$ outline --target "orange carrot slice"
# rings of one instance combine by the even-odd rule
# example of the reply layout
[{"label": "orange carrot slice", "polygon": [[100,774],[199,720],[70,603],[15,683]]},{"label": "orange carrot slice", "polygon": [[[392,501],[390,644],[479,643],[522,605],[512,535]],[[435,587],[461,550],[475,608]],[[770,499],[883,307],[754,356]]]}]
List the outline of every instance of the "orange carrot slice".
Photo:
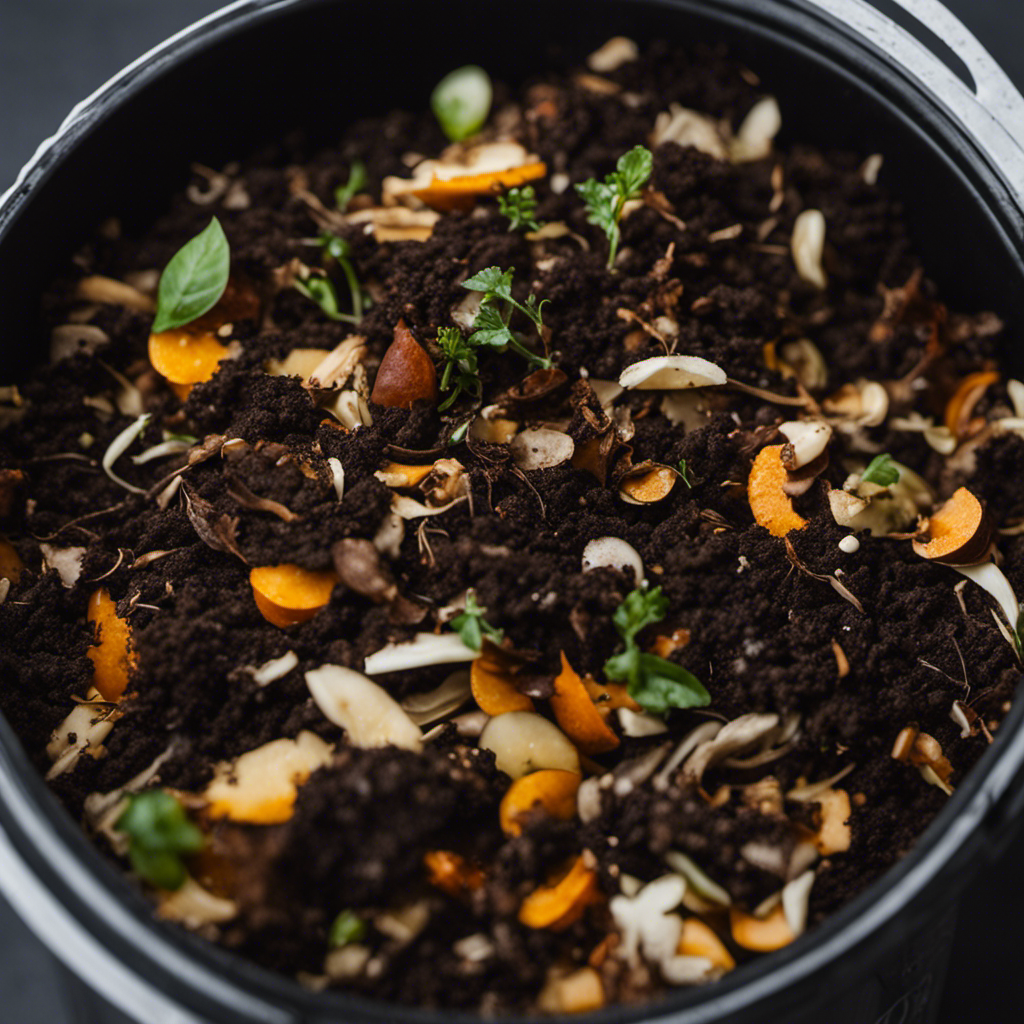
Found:
[{"label": "orange carrot slice", "polygon": [[500,825],[505,834],[514,836],[522,833],[522,826],[517,819],[538,804],[551,816],[563,820],[570,820],[576,815],[576,795],[582,779],[578,773],[557,769],[543,769],[522,777],[512,783],[501,802],[499,810]]},{"label": "orange carrot slice", "polygon": [[561,930],[578,920],[597,893],[597,876],[594,870],[586,866],[582,856],[577,856],[568,871],[560,880],[540,887],[526,897],[520,907],[518,918],[522,924],[535,929],[547,928]]},{"label": "orange carrot slice", "polygon": [[748,499],[755,521],[777,537],[783,537],[791,531],[803,529],[808,522],[796,512],[789,497],[783,492],[783,485],[787,482],[788,474],[781,460],[783,445],[772,445],[762,449],[755,458],[748,481]]},{"label": "orange carrot slice", "polygon": [[481,869],[471,864],[463,856],[445,849],[425,852],[423,860],[428,872],[428,882],[455,898],[465,898],[470,893],[483,885],[485,877]]},{"label": "orange carrot slice", "polygon": [[677,952],[682,955],[703,957],[711,961],[714,966],[726,972],[735,968],[735,961],[724,944],[718,936],[707,924],[697,917],[689,917],[684,920],[683,929]]},{"label": "orange carrot slice", "polygon": [[470,683],[473,696],[481,710],[492,717],[514,711],[534,711],[534,705],[532,699],[517,690],[511,680],[511,674],[502,662],[485,651],[483,655],[472,662],[470,669]]},{"label": "orange carrot slice", "polygon": [[944,418],[945,425],[955,437],[961,437],[965,431],[966,424],[961,422],[965,413],[969,414],[971,409],[987,388],[999,382],[999,374],[995,371],[982,371],[970,374],[962,380],[946,406]]},{"label": "orange carrot slice", "polygon": [[131,639],[131,631],[129,623],[117,615],[116,605],[105,588],[93,593],[88,603],[87,620],[95,625],[96,643],[85,652],[94,665],[93,684],[105,701],[115,702],[119,701],[130,681],[131,674],[137,662]]},{"label": "orange carrot slice", "polygon": [[434,177],[429,185],[410,193],[427,205],[437,210],[446,211],[471,209],[477,197],[520,185],[544,177],[547,172],[546,164],[539,161],[509,169],[471,175],[464,175],[444,180]]},{"label": "orange carrot slice", "polygon": [[338,580],[333,572],[308,570],[293,564],[254,568],[250,574],[250,582],[257,607],[268,621],[281,628],[310,619],[329,602],[332,591]]},{"label": "orange carrot slice", "polygon": [[196,332],[185,327],[150,335],[149,344],[149,359],[155,370],[173,384],[182,385],[191,385],[209,380],[217,370],[220,362],[227,356],[228,350],[213,332]]},{"label": "orange carrot slice", "polygon": [[551,708],[559,725],[581,751],[589,755],[604,753],[618,747],[620,740],[607,724],[592,700],[579,676],[567,661],[565,654],[560,652],[562,671],[554,680],[554,694],[550,699]]},{"label": "orange carrot slice", "polygon": [[782,948],[794,941],[796,937],[789,926],[781,904],[765,918],[758,918],[733,908],[730,912],[730,923],[733,940],[744,949],[760,952],[769,952]]},{"label": "orange carrot slice", "polygon": [[949,559],[968,547],[985,524],[984,509],[979,499],[964,487],[960,487],[943,506],[928,519],[927,528],[930,540],[926,542],[913,541],[913,549],[919,556],[929,559]]},{"label": "orange carrot slice", "polygon": [[17,584],[24,569],[24,564],[13,545],[4,539],[0,539],[0,579],[5,578],[10,580],[11,584]]}]

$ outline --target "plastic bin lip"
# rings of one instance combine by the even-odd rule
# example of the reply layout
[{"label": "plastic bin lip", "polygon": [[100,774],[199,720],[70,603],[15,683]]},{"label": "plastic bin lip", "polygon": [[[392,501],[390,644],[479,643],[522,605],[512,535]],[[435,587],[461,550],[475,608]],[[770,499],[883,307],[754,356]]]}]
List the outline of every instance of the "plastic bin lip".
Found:
[{"label": "plastic bin lip", "polygon": [[[0,889],[54,954],[116,1007],[140,1020],[203,1024],[210,1011],[225,1013],[216,1020],[276,1024],[318,1020],[403,1021],[427,1024],[480,1022],[479,1016],[458,1012],[430,1012],[333,992],[315,993],[211,944],[165,927],[154,920],[149,903],[133,893],[61,808],[5,720],[0,717]],[[783,950],[751,962],[707,989],[678,990],[661,1002],[633,1008],[619,1007],[569,1018],[579,1024],[674,1024],[707,1024],[750,1009],[760,1001],[805,982],[865,943],[923,898],[938,879],[956,889],[953,865],[984,847],[1000,802],[1024,773],[1024,701],[1016,701],[992,745],[912,849],[898,864],[824,923]],[[331,0],[237,0],[177,33],[138,58],[74,108],[54,135],[44,141],[0,200],[0,239],[55,165],[105,116],[159,75],[162,68],[258,20],[291,10],[324,5]],[[865,0],[622,0],[649,6],[725,11],[788,30],[788,19],[809,12],[859,51],[853,67],[863,70],[873,60],[884,75],[876,40],[865,39],[838,19],[837,10],[866,8]],[[948,131],[964,144],[959,159],[966,164],[973,158],[992,188],[986,199],[1020,252],[1024,233],[1020,183],[1009,183],[985,145],[944,100],[911,77],[890,87],[906,96],[916,88]],[[934,0],[895,0],[906,8],[947,10]],[[1016,141],[1024,136],[1024,123],[1003,128]],[[171,986],[188,993],[187,1002],[168,993]],[[496,1024],[524,1018],[492,1018]]]}]

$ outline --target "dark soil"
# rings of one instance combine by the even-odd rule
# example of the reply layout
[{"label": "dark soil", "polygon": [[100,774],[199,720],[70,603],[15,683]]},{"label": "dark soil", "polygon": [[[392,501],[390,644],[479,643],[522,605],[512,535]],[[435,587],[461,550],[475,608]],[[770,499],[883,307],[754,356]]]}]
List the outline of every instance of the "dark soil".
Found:
[{"label": "dark soil", "polygon": [[[307,729],[336,745],[336,759],[301,786],[293,817],[281,826],[210,823],[210,857],[241,912],[216,937],[274,970],[321,975],[331,921],[346,908],[373,922],[386,909],[423,899],[430,923],[404,943],[371,926],[372,968],[346,984],[408,1004],[527,1011],[552,966],[581,967],[613,926],[603,899],[564,931],[527,929],[516,917],[522,898],[584,849],[596,858],[601,896],[614,896],[623,873],[647,882],[665,873],[664,852],[682,850],[749,911],[788,880],[743,857],[752,843],[789,855],[817,824],[817,805],[751,806],[743,793],[769,775],[785,791],[855,766],[839,785],[853,796],[850,849],[819,862],[809,910],[812,925],[842,905],[906,853],[947,799],[912,766],[889,756],[898,733],[911,723],[939,741],[957,785],[988,745],[983,729],[964,739],[949,713],[959,700],[995,731],[1018,681],[1021,663],[994,623],[988,596],[951,570],[915,555],[909,540],[859,533],[859,550],[843,551],[825,486],[842,487],[850,459],[885,451],[925,476],[943,499],[965,483],[1002,528],[1024,513],[1024,439],[980,434],[948,460],[890,418],[913,410],[938,418],[961,377],[995,364],[1001,342],[989,316],[948,316],[927,278],[903,305],[890,301],[918,270],[896,200],[861,177],[861,155],[798,147],[740,166],[667,142],[656,149],[651,187],[662,197],[623,220],[620,259],[606,269],[607,242],[572,189],[536,183],[541,221],[563,221],[573,234],[539,243],[509,230],[494,201],[441,217],[427,242],[379,242],[354,225],[341,229],[374,302],[360,323],[370,384],[401,318],[431,354],[469,275],[494,265],[515,270],[515,295],[542,298],[552,357],[567,382],[533,405],[507,396],[528,371],[516,354],[482,357],[483,404],[499,402],[515,416],[561,423],[581,446],[604,414],[581,377],[615,381],[625,366],[664,350],[618,311],[678,322],[677,351],[714,361],[734,380],[792,399],[797,383],[765,364],[765,345],[809,338],[823,355],[829,379],[812,393],[818,402],[854,380],[923,382],[882,426],[832,436],[829,467],[795,506],[809,523],[784,542],[754,522],[745,488],[755,454],[797,410],[735,389],[713,389],[705,422],[687,430],[661,415],[657,392],[629,391],[616,403],[632,415],[631,461],[686,466],[687,475],[662,502],[637,507],[572,463],[521,473],[503,446],[449,439],[472,407],[371,408],[373,424],[344,432],[295,378],[267,375],[265,364],[297,347],[330,350],[352,333],[292,288],[273,294],[272,275],[295,257],[316,268],[319,224],[296,181],[329,208],[353,158],[365,161],[374,198],[385,175],[408,175],[404,152],[438,153],[444,142],[431,118],[401,113],[353,124],[335,150],[310,156],[301,167],[266,153],[237,172],[249,206],[198,205],[181,194],[145,238],[100,238],[44,300],[48,327],[69,322],[76,276],[121,277],[161,266],[216,213],[230,240],[233,271],[264,298],[261,315],[233,319],[228,338],[236,354],[182,403],[147,362],[151,315],[101,304],[88,317],[111,338],[96,357],[80,354],[39,369],[19,386],[25,414],[0,436],[0,469],[23,471],[24,481],[0,484],[0,524],[27,567],[0,607],[0,706],[43,772],[49,736],[91,685],[89,594],[105,586],[130,624],[139,662],[103,756],[83,756],[52,785],[76,818],[89,794],[120,787],[176,742],[156,781],[181,794],[200,794],[218,762]],[[520,837],[503,835],[496,810],[509,781],[488,753],[448,728],[419,755],[393,748],[357,750],[311,701],[303,673],[326,663],[362,669],[365,656],[438,625],[435,612],[471,588],[509,644],[531,658],[525,688],[543,699],[564,655],[579,673],[601,678],[605,661],[622,648],[611,617],[636,581],[623,570],[581,571],[585,544],[609,534],[629,542],[671,603],[668,619],[643,634],[644,645],[684,627],[692,639],[669,655],[708,687],[709,708],[668,713],[668,735],[628,739],[587,770],[615,771],[706,721],[758,712],[800,716],[799,732],[786,756],[754,769],[711,768],[700,786],[677,774],[669,787],[605,788],[596,820],[559,822],[534,812]],[[674,101],[736,124],[760,95],[720,52],[683,58],[664,46],[606,76],[622,93],[591,92],[568,73],[523,88],[512,134],[573,183],[611,171],[618,155],[649,137],[656,115]],[[310,621],[280,630],[253,603],[249,567],[285,563],[327,571],[338,541],[375,538],[389,512],[392,491],[373,475],[386,462],[437,449],[466,468],[471,498],[442,514],[410,522],[388,571],[418,618],[342,585]],[[132,453],[162,442],[162,431],[246,442],[188,466],[180,492],[162,509],[151,496],[187,455],[136,465],[121,457],[117,472],[151,494],[128,493],[99,467],[103,452],[135,416],[118,411],[112,367],[135,383],[152,419]],[[828,225],[827,291],[799,279],[788,251],[794,219],[806,208],[821,209]],[[482,868],[486,883],[462,900],[428,885],[422,858],[433,849],[455,850]],[[642,983],[611,961],[601,970],[609,1001],[647,999],[663,985],[654,975]],[[453,665],[375,677],[397,699],[438,685]],[[80,578],[70,589],[44,563],[40,544],[86,548]],[[1024,589],[1024,538],[1010,535],[1000,545],[1009,582]],[[234,552],[203,542],[183,497],[228,532]],[[293,650],[298,666],[262,688],[247,670]],[[974,413],[991,419],[1011,414],[1003,385],[989,389]],[[455,944],[480,933],[491,943],[488,957],[468,962]],[[292,520],[238,502],[244,491],[282,504]],[[326,459],[344,466],[345,497],[338,501]],[[863,611],[828,584],[838,574]],[[137,568],[139,555],[172,552]],[[738,224],[736,237],[708,239]]]}]

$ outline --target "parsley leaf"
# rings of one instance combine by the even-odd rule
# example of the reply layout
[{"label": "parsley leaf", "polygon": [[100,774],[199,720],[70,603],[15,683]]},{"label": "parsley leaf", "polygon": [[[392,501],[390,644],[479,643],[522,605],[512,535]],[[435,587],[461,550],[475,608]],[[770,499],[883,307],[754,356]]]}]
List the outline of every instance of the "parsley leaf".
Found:
[{"label": "parsley leaf", "polygon": [[534,188],[530,185],[521,188],[515,187],[508,190],[507,194],[498,196],[498,203],[501,214],[508,218],[510,222],[508,230],[511,232],[523,228],[527,228],[533,231],[540,231],[541,225],[536,219],[537,200]]},{"label": "parsley leaf", "polygon": [[576,190],[584,201],[590,223],[601,228],[609,239],[609,255],[607,265],[609,269],[613,267],[620,239],[619,224],[625,202],[639,197],[653,170],[653,154],[643,146],[637,146],[618,158],[615,171],[602,182],[592,179],[576,185]]},{"label": "parsley leaf", "polygon": [[534,365],[544,368],[552,366],[550,359],[536,355],[524,346],[510,329],[509,325],[513,311],[518,310],[530,320],[540,335],[543,329],[542,308],[547,299],[538,304],[535,296],[531,294],[524,305],[512,296],[513,269],[503,270],[495,265],[481,271],[463,282],[463,288],[484,293],[480,309],[474,322],[474,331],[470,338],[472,344],[512,348]]},{"label": "parsley leaf", "polygon": [[187,877],[187,871],[181,859],[181,855],[198,853],[204,846],[204,838],[200,831],[188,818],[182,806],[172,795],[160,788],[129,797],[128,806],[113,827],[129,836],[129,858],[133,868],[139,876],[161,889],[176,890],[183,885]]},{"label": "parsley leaf", "polygon": [[482,385],[478,375],[478,363],[476,351],[459,328],[440,328],[437,338],[445,362],[440,381],[440,391],[445,392],[451,390],[451,394],[439,405],[439,411],[445,411],[464,393],[476,398],[481,397]]},{"label": "parsley leaf", "polygon": [[339,210],[344,211],[352,198],[366,187],[368,179],[365,164],[359,160],[353,160],[349,168],[348,180],[336,188],[334,194],[336,205]]},{"label": "parsley leaf", "polygon": [[873,458],[861,477],[862,482],[873,483],[883,487],[887,487],[897,482],[900,476],[899,470],[892,463],[892,457],[886,452]]},{"label": "parsley leaf", "polygon": [[628,595],[613,614],[613,624],[625,643],[625,650],[605,661],[604,671],[608,680],[626,682],[629,694],[650,713],[663,714],[672,708],[705,707],[710,701],[710,696],[701,683],[685,668],[656,655],[641,651],[635,640],[640,631],[649,625],[663,620],[668,611],[669,603],[659,587],[646,591],[638,588]]},{"label": "parsley leaf", "polygon": [[504,638],[504,631],[489,625],[484,616],[488,610],[478,604],[474,589],[467,590],[465,611],[450,621],[453,629],[458,632],[463,642],[473,650],[481,650],[483,639],[486,638],[499,645]]},{"label": "parsley leaf", "polygon": [[210,310],[222,296],[228,282],[230,267],[229,245],[219,221],[214,217],[206,228],[179,249],[166,265],[159,281],[157,311],[151,332],[159,333],[188,324]]}]

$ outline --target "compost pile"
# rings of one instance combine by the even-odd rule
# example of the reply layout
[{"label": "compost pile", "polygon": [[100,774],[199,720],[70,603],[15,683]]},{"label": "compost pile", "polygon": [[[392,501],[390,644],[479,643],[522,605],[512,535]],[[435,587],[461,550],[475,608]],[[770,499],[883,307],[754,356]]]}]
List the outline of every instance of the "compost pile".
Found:
[{"label": "compost pile", "polygon": [[[779,108],[757,76],[715,49],[691,53],[615,39],[580,66],[510,89],[496,86],[486,121],[461,128],[424,110],[359,121],[312,159],[291,138],[243,165],[203,168],[141,239],[108,221],[44,298],[51,361],[0,392],[0,705],[62,801],[166,917],[313,987],[339,987],[409,1004],[500,1011],[583,1011],[716,979],[756,953],[782,948],[851,898],[907,852],[993,738],[1020,673],[1016,595],[1024,581],[1024,388],[998,369],[1003,328],[996,315],[947,311],[913,251],[879,157],[778,144]],[[218,285],[204,302],[170,294],[182,251],[206,254]]]}]

